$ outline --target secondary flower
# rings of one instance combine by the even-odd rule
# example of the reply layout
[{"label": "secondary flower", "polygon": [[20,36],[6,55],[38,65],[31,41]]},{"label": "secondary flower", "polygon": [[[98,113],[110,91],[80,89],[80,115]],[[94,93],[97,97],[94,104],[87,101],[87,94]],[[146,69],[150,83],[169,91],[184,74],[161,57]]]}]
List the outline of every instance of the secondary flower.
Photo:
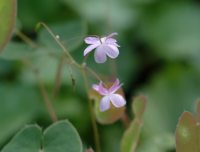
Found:
[{"label": "secondary flower", "polygon": [[112,37],[118,34],[116,33],[111,33],[111,34],[105,37],[100,38],[96,37],[86,37],[84,40],[86,44],[90,44],[89,45],[84,51],[84,56],[85,56],[90,52],[95,49],[94,56],[96,62],[99,63],[103,63],[107,60],[107,56],[113,59],[117,57],[119,55],[119,51],[118,49],[119,45],[118,45],[116,40],[113,38]]},{"label": "secondary flower", "polygon": [[121,85],[119,79],[116,79],[116,80],[110,88],[108,89],[104,87],[102,82],[99,83],[99,85],[95,84],[92,86],[94,90],[96,90],[99,94],[103,96],[100,102],[100,111],[105,111],[109,109],[111,105],[110,106],[110,102],[117,108],[123,107],[126,103],[125,99],[119,94],[115,93],[116,91],[120,89],[122,84]]}]

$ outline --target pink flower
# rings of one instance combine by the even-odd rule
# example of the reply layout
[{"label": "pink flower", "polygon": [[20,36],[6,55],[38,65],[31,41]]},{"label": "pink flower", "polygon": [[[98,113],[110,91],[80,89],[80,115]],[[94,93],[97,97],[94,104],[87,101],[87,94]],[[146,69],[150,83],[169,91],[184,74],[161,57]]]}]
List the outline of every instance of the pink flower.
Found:
[{"label": "pink flower", "polygon": [[116,80],[112,86],[108,89],[104,87],[102,82],[99,83],[99,85],[94,84],[93,86],[92,86],[94,90],[96,90],[99,94],[103,96],[103,97],[100,102],[100,111],[105,111],[109,109],[110,107],[110,102],[117,108],[123,107],[126,103],[125,99],[120,94],[116,94],[115,92],[120,89],[122,84],[121,85],[119,79],[116,79]]},{"label": "pink flower", "polygon": [[107,60],[107,56],[113,59],[117,57],[119,55],[119,51],[118,49],[119,45],[118,45],[116,40],[113,38],[112,37],[116,35],[117,35],[117,33],[113,33],[107,36],[102,38],[92,37],[86,37],[84,40],[86,44],[90,44],[89,45],[84,51],[84,56],[85,56],[90,52],[95,49],[94,56],[96,62],[99,63],[103,63]]}]

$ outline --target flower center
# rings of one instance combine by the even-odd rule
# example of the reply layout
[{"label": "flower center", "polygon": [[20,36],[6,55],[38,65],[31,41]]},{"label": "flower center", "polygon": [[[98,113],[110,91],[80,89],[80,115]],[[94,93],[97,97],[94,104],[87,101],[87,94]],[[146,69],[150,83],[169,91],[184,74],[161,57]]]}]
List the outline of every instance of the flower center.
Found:
[{"label": "flower center", "polygon": [[106,37],[102,37],[104,38],[100,38],[100,41],[102,44],[105,43],[106,39]]}]

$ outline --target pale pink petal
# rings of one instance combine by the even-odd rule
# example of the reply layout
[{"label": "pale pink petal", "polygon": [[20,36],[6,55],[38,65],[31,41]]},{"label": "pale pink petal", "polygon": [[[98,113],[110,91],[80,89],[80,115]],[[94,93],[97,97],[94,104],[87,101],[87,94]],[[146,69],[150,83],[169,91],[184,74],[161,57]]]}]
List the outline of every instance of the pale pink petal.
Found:
[{"label": "pale pink petal", "polygon": [[107,39],[117,35],[119,34],[115,32],[113,33],[111,33],[111,34],[107,36]]},{"label": "pale pink petal", "polygon": [[121,89],[119,88],[123,85],[121,84],[120,83],[119,79],[116,79],[116,80],[113,84],[111,88],[110,86],[109,93],[114,93],[119,89]]},{"label": "pale pink petal", "polygon": [[95,91],[99,92],[99,85],[95,84],[93,84],[92,87]]},{"label": "pale pink petal", "polygon": [[110,100],[108,96],[105,96],[101,99],[100,104],[100,111],[103,111],[101,112],[108,110],[110,107]]},{"label": "pale pink petal", "polygon": [[86,44],[100,44],[100,42],[99,38],[95,37],[86,37],[84,40]]},{"label": "pale pink petal", "polygon": [[90,52],[97,47],[98,47],[98,44],[92,44],[94,45],[89,45],[84,51],[84,56],[85,56]]},{"label": "pale pink petal", "polygon": [[119,51],[117,47],[113,45],[107,45],[109,46],[105,47],[105,50],[104,50],[109,57],[113,59],[115,58],[119,55]]},{"label": "pale pink petal", "polygon": [[112,44],[117,42],[115,39],[111,38],[107,38],[105,42],[108,44]]},{"label": "pale pink petal", "polygon": [[99,87],[99,93],[102,95],[107,95],[108,91],[105,87],[104,87],[102,82],[100,82]]},{"label": "pale pink petal", "polygon": [[96,48],[94,56],[95,57],[95,61],[98,63],[104,63],[107,59],[105,51],[106,46],[105,48],[103,45],[100,45],[100,46]]},{"label": "pale pink petal", "polygon": [[95,84],[92,85],[92,88],[99,93],[99,94],[104,96],[108,94],[108,90],[105,88],[104,87],[102,82],[100,82],[99,85]]},{"label": "pale pink petal", "polygon": [[120,95],[118,94],[113,94],[109,95],[109,97],[113,105],[117,108],[123,107],[126,103],[125,99]]}]

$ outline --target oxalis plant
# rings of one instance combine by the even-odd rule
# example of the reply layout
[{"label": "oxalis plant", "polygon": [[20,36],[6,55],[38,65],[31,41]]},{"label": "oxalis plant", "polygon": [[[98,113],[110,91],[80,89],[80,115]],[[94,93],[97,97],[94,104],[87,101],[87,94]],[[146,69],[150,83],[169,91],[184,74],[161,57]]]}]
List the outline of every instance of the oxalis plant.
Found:
[{"label": "oxalis plant", "polygon": [[[120,55],[119,46],[116,39],[114,37],[118,35],[116,32],[103,37],[95,36],[89,36],[84,39],[84,42],[88,45],[83,52],[84,60],[80,65],[71,55],[59,39],[61,39],[59,35],[55,35],[45,23],[39,23],[36,28],[44,27],[60,47],[62,49],[66,63],[80,71],[84,81],[85,90],[88,97],[88,102],[91,118],[91,123],[93,131],[93,136],[95,147],[88,148],[83,148],[83,144],[76,130],[68,120],[59,120],[56,114],[50,99],[46,91],[43,83],[39,78],[37,70],[33,70],[39,81],[39,83],[49,115],[54,123],[44,131],[37,125],[27,125],[20,131],[13,138],[2,150],[2,152],[9,152],[16,151],[24,152],[28,151],[39,152],[80,152],[85,151],[90,152],[94,151],[99,152],[101,151],[100,137],[97,126],[97,122],[105,125],[113,123],[121,119],[126,129],[123,136],[122,136],[120,148],[122,152],[135,151],[139,138],[139,136],[143,122],[142,118],[146,104],[146,97],[141,95],[133,99],[132,111],[134,115],[134,119],[130,121],[126,113],[126,100],[123,93],[122,84],[118,78],[104,81],[95,71],[88,66],[86,62],[87,56],[91,54],[94,50],[94,61],[99,64],[106,62],[107,58],[116,59]],[[96,80],[96,84],[90,84],[88,78],[89,76],[93,76]],[[22,61],[32,69],[31,63],[27,60]]]},{"label": "oxalis plant", "polygon": [[[132,101],[127,101],[122,88],[123,86],[118,77],[107,75],[106,77],[102,77],[102,73],[98,73],[87,64],[87,57],[92,54],[94,54],[94,62],[102,65],[109,60],[116,60],[120,54],[120,46],[115,38],[118,34],[115,32],[102,37],[96,36],[89,36],[83,39],[87,46],[80,54],[84,59],[82,63],[78,63],[63,44],[61,36],[56,34],[44,23],[39,23],[36,29],[43,28],[48,31],[50,37],[52,37],[57,44],[62,50],[61,56],[63,61],[70,67],[79,71],[83,81],[84,91],[87,95],[88,107],[89,107],[92,130],[91,133],[91,137],[95,144],[94,145],[88,145],[86,141],[82,141],[77,130],[70,121],[66,119],[62,120],[59,119],[56,113],[52,102],[44,83],[40,77],[38,70],[34,68],[33,64],[27,59],[22,58],[22,62],[33,71],[38,81],[38,85],[47,109],[49,116],[53,123],[48,128],[43,128],[36,124],[29,124],[24,127],[6,143],[0,152],[101,152],[102,143],[100,142],[101,136],[98,129],[98,124],[105,125],[109,125],[117,121],[121,121],[123,125],[123,131],[120,141],[120,145],[116,145],[120,148],[120,152],[132,152],[139,151],[138,148],[142,144],[140,137],[142,132],[143,122],[146,128],[143,118],[144,114],[149,114],[144,110],[149,107],[147,105],[147,98],[143,95],[139,95],[133,98]],[[180,116],[175,133],[176,149],[177,152],[200,152],[200,101],[198,101],[196,113],[185,112]],[[0,0],[0,7],[0,19],[5,22],[0,22],[0,50],[1,52],[11,38],[16,17],[16,0]],[[36,44],[28,37],[19,31],[15,29],[15,34],[27,43],[34,48]],[[127,113],[127,102],[130,102],[131,112],[131,119]],[[56,79],[57,84],[52,96],[57,94],[59,86],[59,79]],[[76,82],[71,71],[71,77],[72,85],[74,86]],[[90,80],[90,76],[95,80],[94,85]],[[8,53],[0,56],[8,56],[10,57]],[[152,148],[150,144],[148,148]],[[3,53],[6,52],[6,48]]]}]

